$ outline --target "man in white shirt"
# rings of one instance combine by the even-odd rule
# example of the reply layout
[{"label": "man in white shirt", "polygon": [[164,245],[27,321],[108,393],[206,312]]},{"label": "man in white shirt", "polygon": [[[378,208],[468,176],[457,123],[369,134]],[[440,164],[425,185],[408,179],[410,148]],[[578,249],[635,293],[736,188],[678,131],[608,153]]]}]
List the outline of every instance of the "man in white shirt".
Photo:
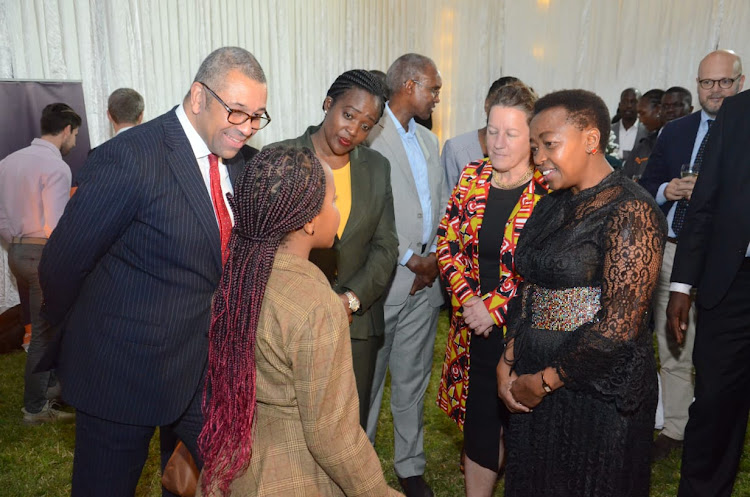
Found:
[{"label": "man in white shirt", "polygon": [[212,298],[219,281],[232,224],[226,196],[232,192],[232,182],[246,168],[246,140],[271,120],[266,113],[267,88],[264,72],[253,55],[239,47],[224,47],[213,52],[203,61],[184,101],[171,111],[103,143],[92,152],[80,174],[78,188],[45,249],[39,272],[45,299],[43,313],[53,324],[62,323],[56,357],[64,400],[76,408],[76,437],[72,483],[72,496],[133,496],[156,426],[160,427],[163,468],[179,437],[191,453],[199,469],[203,466],[196,442],[203,423],[201,412]]},{"label": "man in white shirt", "polygon": [[638,120],[638,112],[637,110],[638,102],[641,96],[639,91],[634,88],[628,88],[622,91],[618,108],[621,118],[619,122],[613,124],[612,129],[615,135],[615,142],[618,146],[619,150],[619,158],[625,162],[629,157],[631,151],[640,140],[648,136],[648,131],[644,125]]},{"label": "man in white shirt", "polygon": [[54,397],[55,378],[49,371],[41,373],[34,372],[38,362],[45,353],[47,346],[44,336],[50,325],[39,315],[43,300],[38,273],[38,266],[44,247],[62,215],[69,198],[72,174],[68,164],[61,159],[74,148],[82,120],[74,110],[64,103],[53,103],[43,109],[41,120],[41,138],[34,139],[30,146],[10,154],[0,164],[0,236],[9,245],[8,260],[11,271],[21,286],[28,289],[29,305],[32,327],[25,372],[23,420],[27,425],[70,419],[74,415],[56,409],[54,403],[49,401],[47,397]]}]

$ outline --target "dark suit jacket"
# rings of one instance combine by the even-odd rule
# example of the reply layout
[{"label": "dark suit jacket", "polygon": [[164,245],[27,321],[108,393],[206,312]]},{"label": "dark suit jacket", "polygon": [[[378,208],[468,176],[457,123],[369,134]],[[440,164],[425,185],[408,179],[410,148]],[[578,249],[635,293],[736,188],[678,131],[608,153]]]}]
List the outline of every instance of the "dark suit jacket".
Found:
[{"label": "dark suit jacket", "polygon": [[[642,139],[646,138],[649,134],[648,130],[642,122],[638,122],[637,132],[632,151],[623,151],[623,162],[627,161],[631,153]],[[611,126],[615,136],[615,143],[620,147],[619,140],[619,133],[620,129],[623,125],[621,120]]]},{"label": "dark suit jacket", "polygon": [[698,288],[698,304],[705,308],[713,308],[723,299],[743,262],[750,238],[750,223],[748,193],[750,186],[750,161],[747,150],[747,139],[750,135],[750,92],[744,92],[725,100],[712,127],[703,157],[701,171],[690,201],[684,225],[677,248],[671,280],[675,282],[686,283]]},{"label": "dark suit jacket", "polygon": [[[680,169],[682,164],[690,163],[693,147],[700,123],[701,113],[699,111],[672,121],[666,124],[658,138],[649,158],[648,163],[639,184],[655,197],[661,184],[670,182],[672,179],[680,177]],[[673,202],[666,202],[661,208],[665,215],[670,211]]]},{"label": "dark suit jacket", "polygon": [[[340,294],[348,289],[353,291],[361,301],[361,307],[355,316],[350,327],[351,337],[357,339],[383,335],[385,327],[383,305],[386,290],[397,263],[398,251],[398,241],[395,225],[393,201],[390,178],[390,164],[381,154],[364,146],[357,146],[350,154],[352,201],[351,211],[340,240],[337,236],[332,249],[312,251],[310,259],[327,274],[335,291]],[[320,128],[312,125],[301,137],[280,142],[269,146],[281,145],[303,147],[314,150],[310,136]],[[330,274],[335,266],[337,274]]]},{"label": "dark suit jacket", "polygon": [[[79,186],[47,244],[38,270],[45,299],[43,314],[52,324],[62,323],[56,369],[64,388],[64,400],[86,413],[112,421],[145,425],[171,424],[182,414],[195,394],[202,391],[201,379],[207,358],[207,342],[212,298],[222,271],[219,231],[212,204],[190,145],[173,110],[101,145],[89,158],[80,175]],[[246,157],[254,154],[247,149],[226,164],[233,180],[244,169]]]}]

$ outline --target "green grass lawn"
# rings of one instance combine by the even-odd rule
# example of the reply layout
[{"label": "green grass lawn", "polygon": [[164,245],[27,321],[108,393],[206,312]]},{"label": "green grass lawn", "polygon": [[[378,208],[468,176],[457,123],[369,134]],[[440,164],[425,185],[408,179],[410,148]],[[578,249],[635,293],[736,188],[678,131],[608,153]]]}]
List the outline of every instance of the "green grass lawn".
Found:
[{"label": "green grass lawn", "polygon": [[[73,425],[59,425],[25,426],[21,422],[24,352],[0,356],[0,496],[15,497],[62,497],[70,494],[70,479],[75,438]],[[440,320],[435,349],[433,373],[426,398],[425,421],[425,446],[427,457],[426,479],[434,489],[436,496],[453,497],[464,495],[462,476],[458,468],[462,437],[454,423],[435,406],[435,399],[447,333],[447,319],[444,313]],[[389,389],[387,385],[376,445],[387,479],[394,488],[399,488],[392,468],[393,452],[392,422],[388,406]],[[652,497],[675,496],[679,476],[680,453],[675,453],[669,459],[655,464],[652,470]],[[136,493],[140,497],[160,497],[158,437],[152,440],[150,455]],[[747,449],[741,463],[734,496],[750,496],[750,464]],[[501,480],[494,495],[501,496],[503,492]]]}]

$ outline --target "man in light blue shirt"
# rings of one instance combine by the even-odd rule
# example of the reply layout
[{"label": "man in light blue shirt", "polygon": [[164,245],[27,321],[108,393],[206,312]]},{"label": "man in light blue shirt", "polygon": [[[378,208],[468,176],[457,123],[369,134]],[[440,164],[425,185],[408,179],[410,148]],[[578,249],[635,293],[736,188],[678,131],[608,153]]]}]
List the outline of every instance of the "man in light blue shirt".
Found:
[{"label": "man in light blue shirt", "polygon": [[434,495],[424,479],[425,457],[423,449],[423,423],[424,395],[429,381],[438,314],[443,300],[439,282],[436,255],[436,233],[448,201],[448,189],[440,162],[438,140],[429,130],[415,122],[414,117],[428,119],[439,100],[442,80],[433,61],[419,54],[407,54],[398,58],[389,69],[386,80],[391,96],[382,119],[369,136],[369,145],[389,159],[399,246],[399,262],[385,301],[385,340],[376,361],[371,399],[359,399],[370,404],[367,426],[368,437],[374,442],[387,369],[391,371],[391,406],[394,428],[394,467],[406,497]]}]

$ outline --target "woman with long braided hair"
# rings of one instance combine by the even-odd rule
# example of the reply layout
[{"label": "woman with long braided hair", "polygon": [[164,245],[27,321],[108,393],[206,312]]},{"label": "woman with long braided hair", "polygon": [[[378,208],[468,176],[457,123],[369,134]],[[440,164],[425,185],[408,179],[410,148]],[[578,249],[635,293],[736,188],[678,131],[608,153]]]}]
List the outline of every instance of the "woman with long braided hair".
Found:
[{"label": "woman with long braided hair", "polygon": [[291,493],[310,495],[335,496],[350,494],[380,496],[389,494],[376,453],[359,425],[346,313],[320,270],[307,260],[311,249],[332,246],[340,217],[334,201],[334,186],[330,169],[322,164],[308,148],[275,148],[262,151],[253,160],[236,186],[230,202],[236,222],[229,242],[229,255],[213,304],[204,408],[205,425],[198,441],[204,461],[199,494],[212,495],[284,495]]},{"label": "woman with long braided hair", "polygon": [[366,427],[377,350],[382,346],[384,331],[383,298],[397,263],[398,251],[390,178],[390,163],[380,154],[361,144],[381,118],[385,106],[383,86],[377,76],[366,70],[357,69],[344,72],[335,79],[323,102],[324,119],[319,126],[310,126],[302,136],[275,145],[308,147],[313,150],[318,158],[331,166],[342,218],[333,248],[312,251],[310,260],[321,268],[340,297],[351,321],[350,333],[355,375],[360,405],[360,423]]}]

